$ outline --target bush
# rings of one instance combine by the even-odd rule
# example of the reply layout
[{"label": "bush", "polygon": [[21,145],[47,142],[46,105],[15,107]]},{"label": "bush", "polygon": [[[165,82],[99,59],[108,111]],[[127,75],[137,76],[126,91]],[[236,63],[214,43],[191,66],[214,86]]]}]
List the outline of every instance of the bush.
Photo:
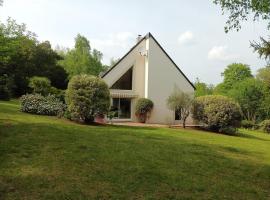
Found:
[{"label": "bush", "polygon": [[32,89],[33,93],[40,94],[44,96],[48,95],[50,92],[51,87],[51,83],[49,79],[45,77],[41,77],[35,76],[31,78],[30,77],[29,86]]},{"label": "bush", "polygon": [[43,115],[56,116],[62,116],[64,113],[66,107],[65,104],[64,104],[54,96],[53,95],[49,95],[45,97],[39,94],[26,94],[28,95],[24,95],[20,98],[21,102],[21,111],[24,112],[35,114]]},{"label": "bush", "polygon": [[135,113],[138,118],[140,122],[145,123],[147,118],[148,118],[150,113],[153,108],[153,102],[149,99],[145,98],[142,98],[138,99],[135,109]]},{"label": "bush", "polygon": [[241,123],[241,127],[248,129],[257,129],[258,128],[257,124],[253,121],[247,120],[242,120]]},{"label": "bush", "polygon": [[71,117],[72,120],[78,121],[82,121],[87,123],[89,122],[93,122],[96,115],[102,115],[106,114],[109,110],[110,104],[110,94],[109,89],[106,83],[100,78],[94,76],[88,75],[77,75],[72,78],[68,84],[68,88],[66,92],[66,100]]},{"label": "bush", "polygon": [[49,94],[50,92],[50,94],[55,96],[57,98],[62,102],[65,103],[65,90],[54,88],[56,87],[51,87],[50,90]]},{"label": "bush", "polygon": [[261,122],[260,125],[260,129],[267,133],[270,133],[270,120],[265,120]]},{"label": "bush", "polygon": [[232,134],[236,132],[236,128],[240,125],[241,115],[241,110],[238,104],[230,98],[224,96],[218,95],[209,95],[205,96],[199,97],[195,100],[193,111],[193,118],[199,122],[203,123],[208,130],[216,131],[227,134]]}]

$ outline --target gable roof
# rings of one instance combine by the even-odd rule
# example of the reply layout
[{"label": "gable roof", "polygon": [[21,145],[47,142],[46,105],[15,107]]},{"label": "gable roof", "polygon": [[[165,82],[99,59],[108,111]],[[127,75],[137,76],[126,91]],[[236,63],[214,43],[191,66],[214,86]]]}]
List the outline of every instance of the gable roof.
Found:
[{"label": "gable roof", "polygon": [[158,42],[150,32],[147,34],[136,43],[122,58],[117,62],[108,70],[102,75],[101,74],[101,78],[105,77],[108,73],[118,65],[129,53],[139,45],[142,41],[151,37],[153,39],[163,52],[174,65],[176,68],[184,77],[195,90],[196,90],[195,86],[193,84],[181,70],[168,54]]}]

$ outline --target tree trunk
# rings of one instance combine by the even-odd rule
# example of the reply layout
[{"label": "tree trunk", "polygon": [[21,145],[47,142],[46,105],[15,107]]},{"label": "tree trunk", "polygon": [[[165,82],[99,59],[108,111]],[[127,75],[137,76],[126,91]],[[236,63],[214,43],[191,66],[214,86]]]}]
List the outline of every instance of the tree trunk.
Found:
[{"label": "tree trunk", "polygon": [[183,128],[186,128],[186,118],[184,118],[183,121]]}]

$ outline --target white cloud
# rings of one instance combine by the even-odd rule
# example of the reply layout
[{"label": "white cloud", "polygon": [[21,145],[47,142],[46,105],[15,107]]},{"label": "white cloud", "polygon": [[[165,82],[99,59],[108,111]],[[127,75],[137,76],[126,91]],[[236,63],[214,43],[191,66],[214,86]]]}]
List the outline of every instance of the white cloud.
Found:
[{"label": "white cloud", "polygon": [[194,36],[192,32],[191,31],[187,31],[185,32],[178,37],[178,42],[180,45],[185,44],[192,44],[194,41]]},{"label": "white cloud", "polygon": [[210,60],[227,61],[233,60],[237,58],[238,58],[238,56],[233,54],[229,53],[228,48],[226,45],[221,45],[223,46],[216,46],[212,47],[208,53],[208,59]]}]

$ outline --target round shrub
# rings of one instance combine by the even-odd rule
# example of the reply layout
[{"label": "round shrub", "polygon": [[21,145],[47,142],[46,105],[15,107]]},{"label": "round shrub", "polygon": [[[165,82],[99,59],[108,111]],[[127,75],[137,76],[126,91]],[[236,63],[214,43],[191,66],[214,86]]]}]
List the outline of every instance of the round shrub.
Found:
[{"label": "round shrub", "polygon": [[265,120],[261,122],[260,125],[260,129],[267,133],[270,133],[270,120]]},{"label": "round shrub", "polygon": [[109,111],[110,103],[110,94],[109,89],[106,83],[100,78],[94,76],[88,75],[77,75],[72,78],[69,83],[66,93],[66,102],[68,106],[68,110],[70,114],[72,120],[85,122],[88,123],[94,121],[95,116],[100,115],[105,115]]},{"label": "round shrub", "polygon": [[57,116],[62,116],[64,113],[66,106],[58,99],[54,96],[53,95],[49,95],[45,97],[39,94],[26,94],[28,95],[24,95],[20,98],[21,102],[21,111],[24,112],[42,115]]},{"label": "round shrub", "polygon": [[154,105],[152,101],[149,99],[145,98],[141,98],[137,101],[135,109],[135,113],[138,118],[140,122],[145,123],[147,118],[148,118],[150,113],[152,110]]},{"label": "round shrub", "polygon": [[36,76],[32,77],[31,76],[29,83],[29,87],[32,89],[33,93],[40,94],[45,96],[49,94],[51,87],[51,83],[49,79],[45,77],[41,77]]},{"label": "round shrub", "polygon": [[193,111],[193,118],[199,122],[205,125],[206,128],[213,131],[216,131],[227,134],[232,134],[236,132],[236,128],[240,125],[241,115],[241,110],[239,105],[230,98],[224,96],[218,95],[207,95],[200,97],[196,98],[195,101]]}]

